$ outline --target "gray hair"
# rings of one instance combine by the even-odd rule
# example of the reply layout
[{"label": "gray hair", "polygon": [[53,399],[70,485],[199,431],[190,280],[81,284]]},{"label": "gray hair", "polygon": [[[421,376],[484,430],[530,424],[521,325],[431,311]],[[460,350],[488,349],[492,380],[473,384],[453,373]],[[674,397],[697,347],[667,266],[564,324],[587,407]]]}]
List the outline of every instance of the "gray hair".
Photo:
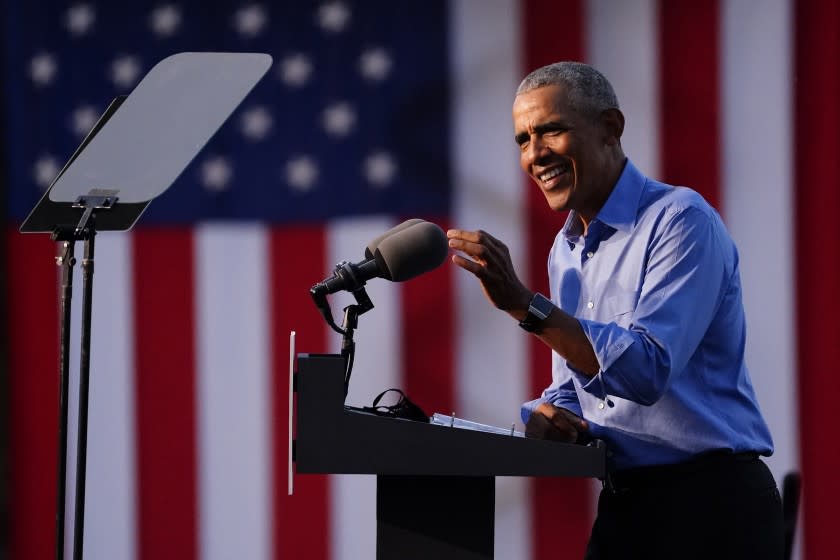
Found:
[{"label": "gray hair", "polygon": [[605,76],[593,67],[583,63],[570,61],[563,61],[544,66],[533,71],[524,78],[517,89],[516,96],[541,87],[555,85],[563,86],[566,90],[570,103],[576,110],[593,117],[610,108],[619,108],[618,100],[613,88]]}]

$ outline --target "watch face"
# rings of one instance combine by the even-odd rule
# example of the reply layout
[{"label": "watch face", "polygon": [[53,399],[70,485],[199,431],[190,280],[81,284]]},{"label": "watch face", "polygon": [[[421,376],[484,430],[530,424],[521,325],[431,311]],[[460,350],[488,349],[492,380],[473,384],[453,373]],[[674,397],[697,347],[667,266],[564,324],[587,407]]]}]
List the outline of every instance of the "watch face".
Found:
[{"label": "watch face", "polygon": [[523,329],[529,332],[537,332],[541,331],[543,320],[549,316],[554,307],[551,301],[538,292],[532,299],[529,305],[528,313],[524,319],[519,324]]},{"label": "watch face", "polygon": [[537,293],[532,300],[529,309],[529,314],[533,314],[541,320],[547,318],[550,314],[554,306],[551,301],[541,294]]}]

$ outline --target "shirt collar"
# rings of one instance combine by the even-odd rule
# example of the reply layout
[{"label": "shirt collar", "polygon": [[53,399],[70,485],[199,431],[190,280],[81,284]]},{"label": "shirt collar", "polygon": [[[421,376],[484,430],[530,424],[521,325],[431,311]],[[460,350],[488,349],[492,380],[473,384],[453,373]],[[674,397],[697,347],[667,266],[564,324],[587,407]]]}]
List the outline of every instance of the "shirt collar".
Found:
[{"label": "shirt collar", "polygon": [[[646,178],[633,164],[628,158],[621,174],[616,184],[604,205],[594,219],[618,230],[628,232],[632,230],[635,225],[639,203]],[[562,232],[568,241],[573,242],[583,233],[582,224],[576,211],[571,210],[563,227]]]}]

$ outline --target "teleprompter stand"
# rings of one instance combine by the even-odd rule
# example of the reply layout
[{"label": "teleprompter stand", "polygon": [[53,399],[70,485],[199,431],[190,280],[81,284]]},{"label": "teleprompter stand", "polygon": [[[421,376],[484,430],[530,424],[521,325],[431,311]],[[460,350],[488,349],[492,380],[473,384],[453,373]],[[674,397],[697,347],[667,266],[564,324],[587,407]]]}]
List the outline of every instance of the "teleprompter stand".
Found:
[{"label": "teleprompter stand", "polygon": [[271,63],[271,56],[255,53],[179,53],[165,59],[152,68],[129,96],[116,99],[108,108],[62,170],[21,227],[21,231],[50,233],[59,246],[58,264],[61,269],[58,457],[58,486],[56,510],[56,559],[63,560],[65,545],[66,478],[69,398],[71,309],[75,242],[84,240],[82,325],[79,378],[78,423],[74,514],[73,559],[81,560],[83,554],[88,407],[95,237],[99,231],[123,231],[131,228],[152,200],[166,191],[266,72]]},{"label": "teleprompter stand", "polygon": [[297,394],[294,458],[297,474],[315,473],[376,474],[377,481],[377,560],[406,560],[434,558],[484,560],[493,558],[495,476],[546,476],[601,477],[605,474],[605,449],[468,430],[372,414],[344,406],[345,359],[339,355],[298,354],[294,383]]}]

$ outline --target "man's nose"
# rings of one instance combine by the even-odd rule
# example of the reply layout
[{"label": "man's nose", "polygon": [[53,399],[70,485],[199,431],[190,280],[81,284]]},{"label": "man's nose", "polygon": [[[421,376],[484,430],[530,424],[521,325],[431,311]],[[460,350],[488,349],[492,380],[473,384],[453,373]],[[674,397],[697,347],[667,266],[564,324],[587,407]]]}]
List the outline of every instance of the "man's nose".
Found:
[{"label": "man's nose", "polygon": [[525,161],[528,165],[539,164],[550,152],[548,146],[538,137],[534,137],[530,142],[525,154]]}]

